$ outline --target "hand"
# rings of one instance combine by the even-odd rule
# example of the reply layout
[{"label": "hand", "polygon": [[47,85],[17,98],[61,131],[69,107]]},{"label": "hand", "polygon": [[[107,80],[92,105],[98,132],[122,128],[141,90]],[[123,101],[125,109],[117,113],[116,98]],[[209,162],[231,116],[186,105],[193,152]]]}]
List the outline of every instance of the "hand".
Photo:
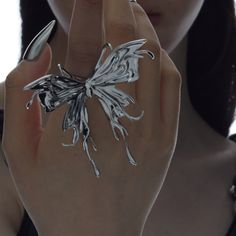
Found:
[{"label": "hand", "polygon": [[[63,106],[50,113],[46,126],[42,128],[39,103],[34,102],[30,110],[25,110],[25,104],[29,101],[31,93],[22,91],[25,85],[48,72],[51,59],[51,52],[48,44],[44,49],[39,59],[33,62],[23,60],[9,75],[6,80],[5,115],[3,142],[3,147],[10,170],[21,199],[35,226],[40,235],[71,235],[128,235],[141,235],[147,217],[158,195],[166,175],[175,148],[177,135],[180,101],[181,76],[175,66],[166,53],[161,47],[157,36],[145,12],[139,4],[131,3],[127,0],[104,0],[94,1],[76,0],[74,6],[69,35],[69,43],[65,68],[73,73],[86,77],[90,74],[96,63],[101,52],[101,46],[108,41],[114,48],[118,45],[135,39],[144,38],[148,40],[142,48],[152,51],[157,58],[153,61],[146,57],[139,60],[139,80],[129,84],[121,84],[117,87],[134,97],[136,104],[127,108],[127,112],[133,115],[140,114],[141,109],[145,111],[144,116],[141,120],[132,122],[121,118],[121,122],[130,134],[127,138],[131,152],[139,165],[131,166],[128,161],[122,140],[118,143],[114,138],[110,125],[105,116],[104,112],[95,98],[89,99],[87,105],[89,116],[89,124],[92,136],[98,148],[97,152],[91,151],[91,155],[101,171],[101,178],[95,178],[90,163],[82,147],[81,139],[74,148],[64,148],[60,143],[70,143],[72,134],[71,130],[64,134],[61,129],[62,120],[67,107]],[[101,23],[102,15],[102,9],[104,14],[104,24]]]}]

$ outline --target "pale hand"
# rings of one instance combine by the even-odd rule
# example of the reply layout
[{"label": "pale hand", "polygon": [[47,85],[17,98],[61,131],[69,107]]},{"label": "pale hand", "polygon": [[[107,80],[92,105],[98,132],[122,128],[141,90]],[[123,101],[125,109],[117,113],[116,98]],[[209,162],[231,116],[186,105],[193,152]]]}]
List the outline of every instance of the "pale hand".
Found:
[{"label": "pale hand", "polygon": [[[138,115],[144,109],[144,116],[141,120],[132,122],[125,119],[119,120],[127,130],[129,135],[127,139],[131,151],[138,165],[133,167],[127,160],[122,137],[118,143],[114,137],[109,123],[101,107],[95,98],[88,100],[87,105],[89,116],[89,124],[92,136],[98,148],[97,152],[91,151],[91,155],[101,171],[101,178],[96,178],[86,155],[82,148],[81,138],[77,146],[70,148],[63,147],[61,143],[71,143],[72,130],[63,134],[61,127],[66,107],[61,107],[51,113],[46,126],[42,129],[40,109],[40,105],[35,101],[30,110],[26,110],[25,106],[32,94],[28,92],[23,92],[23,87],[28,83],[48,73],[51,57],[51,52],[48,44],[44,49],[38,61],[33,62],[23,61],[10,73],[6,80],[5,115],[3,142],[3,147],[10,170],[23,204],[32,219],[40,235],[46,236],[83,235],[97,236],[104,235],[114,236],[119,235],[125,236],[140,235],[142,231],[147,218],[162,186],[175,148],[177,136],[180,102],[181,76],[166,52],[161,47],[157,35],[146,14],[139,4],[131,3],[127,0],[103,0],[103,10],[101,1],[94,1],[76,0],[74,6],[69,35],[69,44],[65,68],[73,73],[88,76],[94,67],[101,52],[101,46],[108,41],[113,47],[132,40],[143,38],[148,39],[143,48],[152,51],[156,57],[154,61],[147,57],[139,60],[139,69],[140,79],[133,83],[116,86],[134,97],[136,104],[128,107],[127,112],[133,115]],[[102,26],[102,9],[104,13],[104,30]],[[104,31],[104,42],[102,35]]]}]

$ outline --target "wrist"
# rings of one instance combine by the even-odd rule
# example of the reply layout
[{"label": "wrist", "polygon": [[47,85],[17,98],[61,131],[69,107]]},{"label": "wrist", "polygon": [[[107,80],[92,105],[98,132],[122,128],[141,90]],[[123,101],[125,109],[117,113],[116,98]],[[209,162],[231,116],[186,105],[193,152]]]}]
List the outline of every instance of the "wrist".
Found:
[{"label": "wrist", "polygon": [[117,209],[112,211],[112,205],[106,206],[99,203],[96,208],[94,205],[91,207],[86,204],[84,207],[85,209],[80,208],[79,210],[73,212],[64,210],[59,211],[58,214],[54,214],[49,217],[46,213],[42,223],[38,225],[37,229],[39,236],[103,236],[141,236],[144,228],[145,222],[145,217],[139,213],[139,210],[134,211],[130,209],[128,212],[124,211],[117,212]]},{"label": "wrist", "polygon": [[94,224],[90,226],[89,221],[86,226],[79,229],[77,228],[75,229],[74,227],[69,229],[64,228],[59,230],[60,229],[54,226],[56,225],[52,225],[50,230],[42,232],[38,232],[38,236],[67,236],[65,235],[74,236],[88,236],[86,235],[95,236],[123,236],[142,236],[143,227],[141,227],[134,229],[132,228],[132,224],[126,226],[126,228],[123,227],[119,229],[113,227],[111,224],[105,223],[103,225],[99,225],[99,223],[95,228]]}]

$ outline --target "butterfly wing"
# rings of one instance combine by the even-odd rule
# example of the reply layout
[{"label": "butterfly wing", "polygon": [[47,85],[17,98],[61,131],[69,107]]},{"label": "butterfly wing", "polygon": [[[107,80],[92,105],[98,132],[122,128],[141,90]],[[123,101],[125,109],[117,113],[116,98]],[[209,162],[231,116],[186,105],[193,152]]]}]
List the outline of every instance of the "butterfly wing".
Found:
[{"label": "butterfly wing", "polygon": [[24,87],[24,90],[33,90],[34,92],[31,99],[27,104],[27,110],[31,106],[36,95],[37,95],[40,101],[42,106],[46,112],[50,112],[54,110],[55,110],[55,108],[60,106],[72,99],[73,97],[77,96],[78,93],[83,91],[84,89],[79,80],[76,80],[72,78],[68,78],[64,76],[50,75],[46,75],[30,83]]},{"label": "butterfly wing", "polygon": [[106,115],[110,121],[110,124],[115,138],[119,141],[119,139],[115,130],[116,127],[120,132],[125,142],[125,146],[127,155],[129,162],[133,165],[137,165],[136,161],[135,161],[130,152],[127,141],[126,142],[126,137],[128,134],[127,130],[120,123],[118,119],[119,118],[125,116],[129,119],[132,120],[137,120],[141,119],[144,114],[143,110],[140,116],[135,117],[130,115],[126,112],[125,111],[123,107],[128,105],[129,103],[130,96],[126,94],[120,90],[117,89],[112,85],[108,86],[102,87],[98,86],[93,92],[98,98],[98,99],[104,110]]},{"label": "butterfly wing", "polygon": [[[138,59],[143,58],[142,54],[146,54],[150,56],[153,61],[155,57],[151,51],[147,50],[137,50],[145,44],[146,39],[137,39],[139,40],[134,40],[120,45],[113,49],[110,44],[105,44],[98,62],[95,68],[95,71],[92,77],[88,79],[89,84],[97,86],[98,85],[102,86],[106,84],[112,84],[126,82],[133,82],[139,79],[138,68]],[[108,46],[111,50],[111,52],[105,60],[103,64],[103,57]]]},{"label": "butterfly wing", "polygon": [[[147,54],[153,59],[155,58],[154,54],[150,51],[146,50],[138,50],[146,41],[146,39],[140,39],[132,41],[120,45],[113,49],[106,59],[104,63],[102,63],[102,59],[106,49],[107,44],[111,48],[107,43],[103,49],[99,60],[96,66],[94,75],[86,81],[86,87],[92,90],[92,93],[98,96],[98,98],[107,104],[108,107],[113,106],[113,113],[109,112],[109,118],[113,118],[111,119],[114,120],[114,116],[120,117],[125,116],[130,119],[140,119],[140,117],[135,117],[131,116],[124,111],[123,107],[128,106],[130,102],[135,103],[134,99],[129,95],[125,93],[119,89],[115,88],[115,84],[119,83],[128,82],[133,82],[139,79],[138,68],[138,59],[143,58],[142,54]],[[109,111],[104,109],[106,113]]]},{"label": "butterfly wing", "polygon": [[85,105],[85,95],[84,93],[80,93],[75,97],[71,99],[68,103],[69,104],[67,112],[65,114],[62,127],[63,131],[65,131],[71,127],[74,131],[72,145],[76,144],[79,139],[80,133],[81,133],[86,136],[89,132],[88,125],[88,116],[87,111]]},{"label": "butterfly wing", "polygon": [[[85,105],[86,98],[91,97],[93,93],[96,95],[110,121],[115,137],[118,139],[114,128],[118,128],[122,135],[125,141],[127,154],[131,164],[135,165],[137,164],[130,152],[124,136],[128,134],[125,128],[119,123],[118,118],[124,116],[137,120],[143,116],[143,113],[138,117],[131,116],[125,112],[123,107],[128,106],[130,101],[134,103],[134,99],[114,86],[117,83],[128,82],[132,82],[139,79],[138,70],[138,59],[143,58],[142,54],[147,54],[154,60],[154,54],[147,50],[137,50],[147,41],[144,39],[139,39],[120,45],[113,50],[109,44],[106,44],[103,50],[92,77],[86,80],[84,83],[78,80],[74,80],[70,74],[59,66],[62,76],[48,75],[41,78],[31,83],[24,87],[24,90],[35,90],[31,100],[27,105],[27,109],[31,105],[35,96],[38,95],[42,105],[47,112],[52,111],[66,102],[69,104],[69,109],[64,116],[63,129],[73,128],[74,132],[72,146],[79,140],[79,134],[83,132],[83,147],[86,152],[89,159],[93,165],[97,177],[100,173],[94,162],[89,155],[87,142],[88,136],[92,141],[88,124],[88,114]],[[112,51],[103,64],[103,56],[108,45]]]},{"label": "butterfly wing", "polygon": [[100,171],[96,165],[95,161],[91,158],[89,151],[88,142],[88,137],[92,143],[93,148],[96,152],[97,150],[95,143],[92,138],[90,134],[90,129],[88,123],[88,114],[87,109],[85,105],[86,103],[86,98],[87,100],[85,93],[80,93],[78,96],[69,101],[69,108],[64,117],[63,124],[63,129],[64,131],[68,129],[68,128],[72,128],[74,132],[73,133],[73,137],[72,144],[62,144],[65,146],[74,146],[78,141],[81,133],[83,136],[83,150],[86,152],[87,156],[93,167],[94,172],[97,177],[101,176],[100,175]]},{"label": "butterfly wing", "polygon": [[92,89],[92,93],[96,95],[110,121],[114,136],[118,140],[119,140],[117,135],[115,131],[115,127],[119,130],[125,141],[127,155],[131,164],[136,165],[136,162],[133,158],[129,150],[128,145],[125,138],[128,134],[125,128],[119,123],[118,118],[125,116],[131,120],[138,120],[142,118],[144,112],[142,112],[140,116],[136,117],[132,116],[125,112],[124,107],[128,106],[130,102],[134,103],[134,99],[129,95],[125,93],[119,89],[115,88],[115,84],[119,83],[128,82],[133,82],[139,79],[138,68],[138,59],[143,58],[142,54],[146,54],[150,56],[154,60],[155,56],[151,51],[145,50],[137,50],[147,41],[144,39],[139,39],[122,44],[117,47],[113,50],[109,44],[104,45],[110,47],[112,51],[111,51],[110,55],[106,58],[104,63],[102,63],[103,56],[107,47],[103,47],[102,53],[98,62],[96,66],[94,75],[86,81],[88,88]]},{"label": "butterfly wing", "polygon": [[62,144],[65,146],[73,146],[79,141],[80,133],[83,135],[83,148],[87,155],[93,167],[95,175],[99,178],[100,172],[96,165],[94,161],[90,156],[88,148],[88,137],[91,140],[94,150],[97,151],[96,146],[90,134],[90,130],[88,124],[88,113],[85,105],[87,97],[86,92],[85,82],[73,78],[71,74],[59,65],[58,65],[62,76],[51,75],[47,75],[36,80],[29,84],[24,87],[24,90],[33,90],[34,93],[30,101],[28,102],[27,107],[28,109],[32,104],[34,98],[37,94],[40,101],[46,112],[50,112],[67,102],[69,106],[64,116],[62,127],[63,131],[65,131],[70,128],[74,129],[73,130],[73,139],[71,144]]}]

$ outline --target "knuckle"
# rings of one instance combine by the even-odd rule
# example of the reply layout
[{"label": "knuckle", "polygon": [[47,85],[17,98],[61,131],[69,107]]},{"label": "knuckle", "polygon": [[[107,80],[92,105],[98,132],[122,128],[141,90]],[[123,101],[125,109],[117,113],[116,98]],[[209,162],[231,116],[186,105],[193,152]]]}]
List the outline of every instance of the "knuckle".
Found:
[{"label": "knuckle", "polygon": [[171,80],[178,85],[181,83],[181,76],[178,70],[174,69],[175,68],[170,68],[168,72],[168,76],[173,79]]},{"label": "knuckle", "polygon": [[9,88],[18,88],[23,87],[25,82],[26,82],[28,78],[27,68],[26,64],[21,61],[12,71],[10,71],[8,75],[7,75],[5,80],[4,83],[6,89]]},{"label": "knuckle", "polygon": [[136,30],[134,25],[130,23],[125,22],[110,21],[106,28],[108,32],[111,32],[114,38],[115,36],[122,37],[123,35],[125,36],[129,36],[133,38],[135,35]]},{"label": "knuckle", "polygon": [[177,85],[181,83],[182,79],[182,77],[179,71],[177,70],[179,69],[174,68],[170,68],[169,73],[168,73],[171,78],[173,78],[173,79],[177,84]]},{"label": "knuckle", "polygon": [[10,83],[11,83],[14,78],[14,75],[11,71],[7,76],[5,80],[5,86],[8,87]]},{"label": "knuckle", "polygon": [[178,69],[174,63],[170,58],[165,50],[161,49],[161,53],[162,53],[164,59],[162,60],[164,61],[163,66],[163,71],[165,71],[165,73],[168,77],[173,78],[173,82],[174,81],[178,84],[176,85],[181,85],[182,81],[182,76]]},{"label": "knuckle", "polygon": [[181,84],[182,82],[182,77],[179,71],[177,69],[174,77],[178,84]]},{"label": "knuckle", "polygon": [[156,41],[152,39],[148,40],[147,41],[145,44],[147,48],[147,49],[154,53],[155,56],[158,57],[159,57],[161,53],[161,49],[160,44]]},{"label": "knuckle", "polygon": [[5,87],[7,88],[11,87],[15,87],[17,85],[15,77],[16,79],[18,72],[17,68],[16,70],[15,68],[14,70],[10,72],[7,76],[5,80]]}]

